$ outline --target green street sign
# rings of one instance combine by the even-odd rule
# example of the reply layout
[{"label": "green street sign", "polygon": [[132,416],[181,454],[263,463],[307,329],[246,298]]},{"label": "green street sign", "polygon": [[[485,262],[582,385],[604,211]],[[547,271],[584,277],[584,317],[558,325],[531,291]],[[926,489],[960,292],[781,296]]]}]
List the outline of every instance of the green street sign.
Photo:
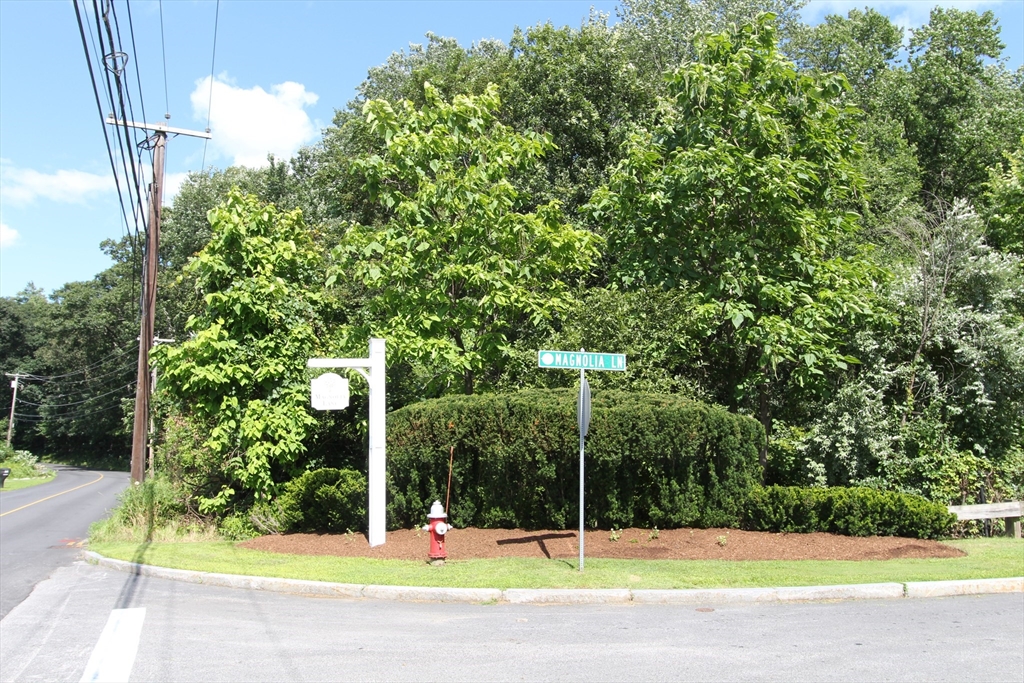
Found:
[{"label": "green street sign", "polygon": [[626,354],[618,354],[540,350],[538,354],[538,367],[552,369],[625,371],[626,367]]}]

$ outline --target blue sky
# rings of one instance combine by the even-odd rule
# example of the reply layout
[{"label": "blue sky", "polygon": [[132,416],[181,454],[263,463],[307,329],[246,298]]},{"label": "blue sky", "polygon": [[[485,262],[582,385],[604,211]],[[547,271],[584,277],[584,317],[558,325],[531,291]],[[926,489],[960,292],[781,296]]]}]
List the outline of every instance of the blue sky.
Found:
[{"label": "blue sky", "polygon": [[[514,27],[546,22],[577,27],[593,7],[614,16],[616,2],[495,0],[358,2],[288,2],[224,0],[220,3],[211,128],[215,139],[205,149],[206,166],[259,165],[270,151],[286,159],[301,145],[314,143],[337,109],[345,106],[370,67],[380,64],[393,52],[423,41],[426,32],[454,37],[466,45],[481,39],[508,40]],[[121,238],[125,229],[72,3],[68,1],[1,0],[0,11],[0,296],[13,296],[30,281],[49,292],[66,282],[88,279],[110,265],[98,245],[105,238]],[[216,6],[215,0],[134,1],[131,6],[146,119],[159,122],[169,110],[171,126],[199,130],[206,128]],[[874,6],[907,28],[922,24],[935,4],[997,13],[1010,69],[1024,63],[1024,0],[941,0],[881,1],[813,0],[804,10],[805,21],[816,23],[829,13],[844,14],[854,7]],[[179,136],[168,143],[167,184],[171,193],[187,172],[203,167],[204,142]],[[125,3],[116,4],[124,44],[129,44]],[[166,62],[166,98],[161,42],[161,8]]]}]

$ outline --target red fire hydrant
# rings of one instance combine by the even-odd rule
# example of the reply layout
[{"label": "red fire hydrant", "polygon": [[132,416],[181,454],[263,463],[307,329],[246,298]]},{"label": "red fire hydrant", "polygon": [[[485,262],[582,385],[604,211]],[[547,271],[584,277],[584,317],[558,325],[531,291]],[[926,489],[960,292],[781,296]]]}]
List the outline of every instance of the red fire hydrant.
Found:
[{"label": "red fire hydrant", "polygon": [[430,541],[429,558],[432,564],[443,564],[447,556],[445,545],[445,536],[451,528],[446,521],[447,515],[439,500],[432,503],[430,513],[427,515],[429,522],[426,528],[430,531]]}]

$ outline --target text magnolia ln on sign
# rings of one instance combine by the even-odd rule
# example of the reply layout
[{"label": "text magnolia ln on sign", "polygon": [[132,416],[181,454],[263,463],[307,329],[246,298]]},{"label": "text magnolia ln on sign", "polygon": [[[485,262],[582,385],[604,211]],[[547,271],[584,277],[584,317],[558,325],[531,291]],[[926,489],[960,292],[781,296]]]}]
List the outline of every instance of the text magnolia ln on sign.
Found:
[{"label": "text magnolia ln on sign", "polygon": [[594,370],[626,371],[626,356],[621,354],[558,351],[549,350],[539,350],[538,355],[538,367],[552,369]]},{"label": "text magnolia ln on sign", "polygon": [[316,410],[344,410],[349,406],[350,398],[349,384],[348,380],[334,373],[325,373],[311,380],[311,400],[312,408]]}]

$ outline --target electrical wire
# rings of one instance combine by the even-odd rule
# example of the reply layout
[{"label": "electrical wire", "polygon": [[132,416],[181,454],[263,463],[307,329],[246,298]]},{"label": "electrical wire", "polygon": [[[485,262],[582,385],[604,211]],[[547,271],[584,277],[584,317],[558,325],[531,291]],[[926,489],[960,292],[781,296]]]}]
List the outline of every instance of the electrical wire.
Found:
[{"label": "electrical wire", "polygon": [[[135,240],[132,244],[133,290],[136,278],[141,280],[142,274],[138,244],[140,240],[146,210],[143,204],[143,176],[140,171],[142,154],[135,154],[140,145],[139,130],[129,126],[128,121],[135,118],[131,92],[122,78],[128,57],[122,46],[120,27],[116,12],[116,5],[111,1],[105,3],[102,15],[103,28],[100,24],[100,10],[96,0],[92,0],[100,46],[104,44],[103,26],[105,30],[108,53],[104,51],[105,80],[112,110],[117,112],[121,121],[120,126],[114,124],[126,179],[130,176],[133,183],[128,195],[133,199],[133,216],[135,224]],[[111,18],[117,30],[117,41],[111,25]],[[137,54],[133,54],[137,62]],[[142,95],[140,86],[140,100]]]},{"label": "electrical wire", "polygon": [[129,346],[115,351],[85,367],[66,374],[46,376],[48,375],[19,374],[19,378],[29,378],[36,381],[46,382],[52,381],[66,377],[70,377],[87,372],[91,369],[105,363],[110,359],[122,356],[126,353],[130,352],[137,351],[137,346]]},{"label": "electrical wire", "polygon": [[73,1],[84,51],[96,102],[112,172],[114,177],[123,216],[126,228],[130,230],[127,213],[115,164],[113,151],[108,134],[98,88],[89,49],[80,9],[78,5],[78,0]]},{"label": "electrical wire", "polygon": [[[132,234],[132,224],[128,222],[123,196],[121,194],[121,185],[115,169],[114,174],[118,190],[119,200],[122,206],[122,215],[124,219],[124,230],[131,248],[133,269],[132,294],[134,299],[134,288],[139,266],[138,263],[138,220],[136,217],[135,228],[135,235]],[[105,53],[97,46],[96,36],[87,21],[85,26],[89,27],[89,35],[93,45],[93,50],[98,57]],[[101,109],[100,113],[101,123],[103,126],[105,138],[107,133],[106,123]],[[106,66],[103,59],[98,59],[98,66],[105,74]],[[86,49],[86,58],[91,70],[91,59]],[[109,110],[112,114],[115,108],[111,100]],[[108,153],[110,153],[110,146],[109,139],[107,139]],[[84,6],[84,12],[88,17],[88,9]],[[95,91],[95,77],[90,74],[93,79]],[[102,45],[102,33],[100,33],[100,42]],[[124,160],[123,159],[123,153],[118,155]],[[76,13],[78,8],[76,4]],[[112,169],[114,163],[112,160]]]},{"label": "electrical wire", "polygon": [[[141,80],[138,55],[135,38],[131,9],[131,4],[130,0],[125,0],[129,22],[129,27],[131,39],[133,55],[135,56],[134,64],[135,68],[141,110],[143,117],[143,121],[148,120],[145,109]],[[152,152],[150,149],[150,157],[152,163]]]},{"label": "electrical wire", "polygon": [[[112,2],[110,6],[110,15],[113,19],[114,26],[117,36],[117,50],[124,54],[123,45],[118,18],[116,12],[116,5]],[[142,90],[138,67],[138,58],[134,43],[134,36],[133,36],[132,51],[132,60],[135,64],[137,80],[139,85],[139,99],[142,110],[142,120],[145,121],[145,114]],[[127,100],[128,110],[132,120],[136,120],[132,98],[131,89],[125,84],[124,92]],[[141,169],[141,153],[138,160],[138,165]],[[136,149],[140,148],[136,139]],[[149,150],[151,158],[152,160],[152,150]],[[129,0],[125,0],[127,6]]]},{"label": "electrical wire", "polygon": [[[89,31],[97,57],[97,62],[101,72],[105,74],[104,82],[107,94],[107,102],[111,116],[119,109],[114,100],[109,74],[112,70],[108,65],[106,47],[104,41],[103,32],[100,26],[100,13],[96,0],[92,0],[93,12],[95,19],[95,35],[91,26]],[[118,146],[118,155],[124,167],[125,183],[130,199],[134,205],[137,193],[137,180],[135,185],[136,193],[132,193],[133,187],[127,185],[129,173],[126,157],[134,156],[125,152],[127,147],[120,130],[115,126],[116,139]],[[111,40],[110,55],[116,71],[118,61],[118,54],[124,54],[116,48]],[[132,226],[127,220],[127,210],[122,205],[122,211],[130,239]],[[136,243],[139,236],[139,226],[137,218],[135,224],[135,242],[130,241],[134,251],[137,247]],[[124,199],[120,191],[122,187],[115,171],[115,180],[118,184],[119,198],[123,205]],[[101,120],[106,123],[101,110]],[[84,13],[88,16],[87,8]]]},{"label": "electrical wire", "polygon": [[118,403],[107,407],[95,410],[87,411],[81,411],[70,414],[49,416],[45,415],[36,415],[17,413],[13,413],[17,421],[35,423],[72,421],[122,408],[122,404]]},{"label": "electrical wire", "polygon": [[[38,385],[25,384],[26,387],[35,386],[40,386],[50,384],[56,384],[62,387],[81,384],[93,383],[106,384],[102,381],[109,377],[116,376],[124,373],[131,369],[136,368],[137,364],[135,360],[122,365],[111,371],[98,375],[78,380],[53,380],[42,382]],[[71,390],[72,393],[81,390]]]},{"label": "electrical wire", "polygon": [[[128,125],[128,114],[125,103],[126,98],[122,86],[119,66],[117,62],[119,54],[124,54],[115,43],[110,22],[110,13],[104,11],[103,18],[107,33],[110,55],[113,60],[113,68],[106,67],[106,81],[112,109],[119,112],[121,116],[123,129],[123,139],[121,133],[121,127],[115,125],[122,154],[122,159],[126,168],[126,181],[128,168],[130,168],[136,198],[141,213],[142,209],[141,186],[134,161],[135,155],[131,148],[137,145],[137,141]],[[101,47],[103,44],[103,37],[97,0],[93,0],[93,4]],[[136,221],[136,238],[140,232],[138,221]],[[114,75],[114,85],[110,84],[110,74]],[[117,100],[114,100],[114,86],[116,86]],[[107,7],[113,12],[113,2]],[[132,144],[128,144],[129,139]]]},{"label": "electrical wire", "polygon": [[[125,0],[128,15],[133,54],[135,58],[134,62],[141,110],[143,115],[143,122],[148,121],[144,101],[139,64],[138,53],[136,45],[130,0]],[[142,275],[142,264],[140,255],[133,245],[133,285],[132,295],[134,299],[134,286],[136,276],[141,283]],[[154,162],[154,156],[151,148],[146,146],[149,153],[151,167]],[[140,293],[139,310],[142,311],[142,291],[140,286]],[[142,150],[140,146],[139,151],[138,162],[141,166],[141,156]],[[147,206],[149,202],[149,194],[147,188]],[[138,219],[141,220],[141,214]]]},{"label": "electrical wire", "polygon": [[162,7],[162,0],[159,0],[159,9],[161,36],[161,44],[163,64],[163,70],[165,90],[165,118],[170,119],[168,87],[165,44],[164,33],[164,27]]},{"label": "electrical wire", "polygon": [[124,387],[120,386],[110,391],[79,401],[58,404],[54,403],[37,403],[23,400],[19,400],[19,403],[41,408],[61,408],[81,405],[89,402],[121,391],[126,388],[129,389],[137,383],[137,380],[130,383]]},{"label": "electrical wire", "polygon": [[[217,0],[215,14],[215,20],[213,45],[211,61],[210,88],[208,102],[208,119],[205,131],[210,134],[210,126],[212,114],[212,96],[214,83],[215,61],[219,19],[219,8],[220,0]],[[202,172],[205,172],[205,161],[209,139],[208,137],[204,141],[202,164]]]}]

